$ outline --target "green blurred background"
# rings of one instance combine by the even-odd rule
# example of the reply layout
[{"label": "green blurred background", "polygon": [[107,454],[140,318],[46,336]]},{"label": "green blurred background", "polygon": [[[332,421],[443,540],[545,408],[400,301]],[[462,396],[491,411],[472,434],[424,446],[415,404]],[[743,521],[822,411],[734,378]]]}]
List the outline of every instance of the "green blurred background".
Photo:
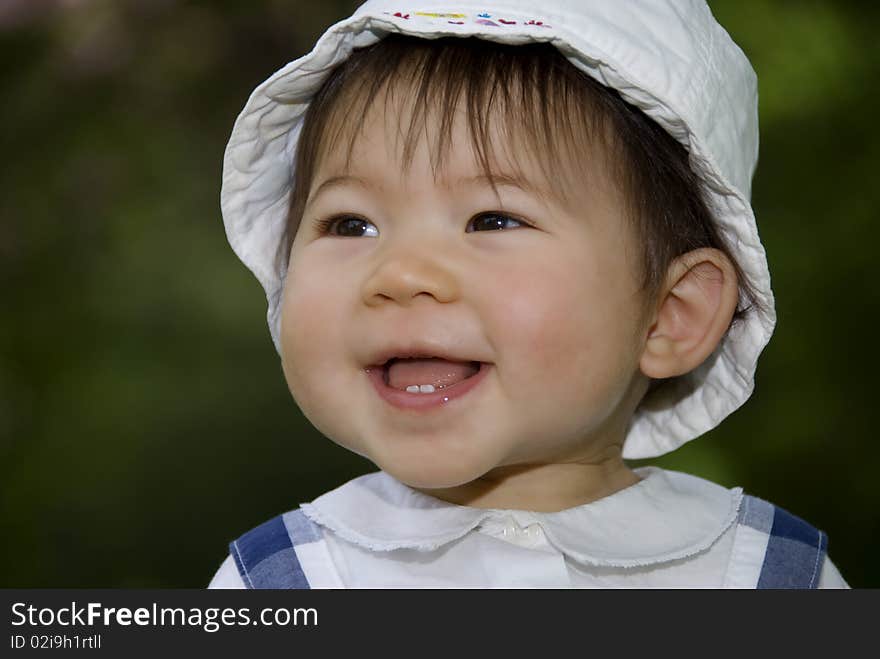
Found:
[{"label": "green blurred background", "polygon": [[[0,295],[0,520],[2,528],[0,587],[202,587],[225,556],[227,542],[246,529],[375,467],[320,436],[305,422],[289,395],[266,328],[263,291],[225,243],[218,202],[222,153],[233,122],[253,87],[286,62],[305,53],[324,28],[354,10],[355,1],[0,0]],[[754,186],[754,203],[778,301],[779,327],[762,357],[754,396],[719,428],[654,464],[699,475],[771,500],[829,532],[831,557],[854,587],[880,587],[878,445],[869,410],[876,407],[874,335],[879,314],[875,277],[878,141],[876,126],[880,12],[876,3],[715,0],[710,7],[751,59],[760,80],[762,136],[761,158]]]}]

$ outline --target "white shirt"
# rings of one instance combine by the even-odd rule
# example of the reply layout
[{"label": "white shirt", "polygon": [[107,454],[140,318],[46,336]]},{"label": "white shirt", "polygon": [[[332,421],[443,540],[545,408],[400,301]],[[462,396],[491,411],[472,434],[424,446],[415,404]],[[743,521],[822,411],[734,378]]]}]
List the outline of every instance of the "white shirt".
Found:
[{"label": "white shirt", "polygon": [[[725,585],[742,491],[741,487],[729,489],[695,476],[653,467],[642,467],[634,470],[643,480],[607,497],[569,509],[552,513],[473,508],[445,502],[408,487],[383,472],[362,475],[300,507],[307,516],[322,527],[327,545],[324,567],[300,561],[312,588],[627,588],[719,588]],[[231,556],[226,558],[208,588],[245,588]],[[819,588],[849,588],[833,563],[827,557],[820,576]]]}]

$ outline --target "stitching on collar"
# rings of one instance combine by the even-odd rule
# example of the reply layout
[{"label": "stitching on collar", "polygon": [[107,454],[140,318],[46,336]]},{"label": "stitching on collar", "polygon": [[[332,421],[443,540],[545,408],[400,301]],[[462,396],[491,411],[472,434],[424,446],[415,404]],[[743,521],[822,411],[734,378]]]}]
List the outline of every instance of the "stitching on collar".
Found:
[{"label": "stitching on collar", "polygon": [[324,511],[309,503],[303,503],[300,507],[308,518],[314,522],[332,531],[343,539],[372,551],[391,551],[399,549],[414,549],[420,551],[431,551],[460,538],[464,536],[481,523],[485,518],[491,516],[489,511],[456,531],[429,538],[405,538],[394,540],[367,536],[351,528]]}]

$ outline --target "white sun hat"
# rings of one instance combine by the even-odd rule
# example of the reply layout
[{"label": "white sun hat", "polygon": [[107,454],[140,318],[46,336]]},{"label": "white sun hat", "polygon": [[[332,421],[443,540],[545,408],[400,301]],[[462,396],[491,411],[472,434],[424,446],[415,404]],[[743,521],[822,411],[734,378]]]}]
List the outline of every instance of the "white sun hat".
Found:
[{"label": "white sun hat", "polygon": [[757,80],[749,61],[701,0],[576,0],[447,2],[368,0],[350,17],[328,28],[309,54],[287,64],[255,89],[234,125],[224,158],[221,204],[227,235],[233,250],[263,285],[268,299],[268,322],[274,344],[280,354],[280,304],[287,265],[281,243],[285,232],[295,151],[307,106],[331,70],[350,56],[354,49],[368,46],[395,32],[425,38],[472,36],[507,44],[551,42],[573,65],[603,84],[618,91],[627,102],[639,108],[688,149],[692,168],[700,177],[719,229],[764,309],[752,308],[700,367],[653,390],[645,397],[629,425],[623,453],[628,460],[662,455],[707,432],[744,403],[752,393],[758,356],[770,339],[776,320],[768,267],[750,204],[750,188],[758,153]]}]

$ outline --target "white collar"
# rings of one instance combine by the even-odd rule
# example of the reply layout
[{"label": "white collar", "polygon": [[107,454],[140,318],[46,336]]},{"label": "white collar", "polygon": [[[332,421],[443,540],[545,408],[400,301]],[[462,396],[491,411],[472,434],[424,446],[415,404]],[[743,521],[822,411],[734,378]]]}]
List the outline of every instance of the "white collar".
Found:
[{"label": "white collar", "polygon": [[708,548],[735,521],[742,496],[742,488],[728,489],[695,476],[650,466],[635,469],[641,481],[604,498],[566,510],[547,513],[526,511],[472,508],[449,503],[414,490],[381,471],[359,477],[301,506],[304,513],[315,522],[331,530],[344,539],[373,551],[387,551],[404,548],[429,551],[462,537],[485,521],[510,516],[521,526],[539,522],[550,544],[567,556],[585,564],[624,567],[633,567],[683,558]]}]

